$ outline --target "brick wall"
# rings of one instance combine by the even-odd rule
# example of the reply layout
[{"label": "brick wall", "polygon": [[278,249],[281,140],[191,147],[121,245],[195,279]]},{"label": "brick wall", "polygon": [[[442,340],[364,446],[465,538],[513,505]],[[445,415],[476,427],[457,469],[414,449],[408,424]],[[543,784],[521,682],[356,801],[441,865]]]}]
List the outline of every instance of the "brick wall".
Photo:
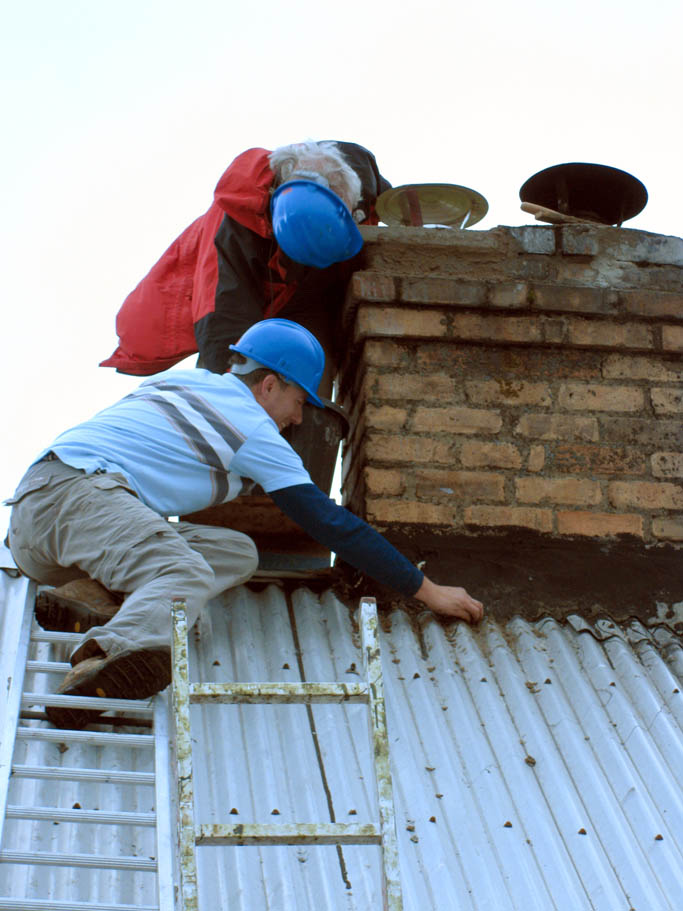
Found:
[{"label": "brick wall", "polygon": [[345,502],[374,525],[385,530],[418,529],[473,536],[523,528],[549,538],[603,541],[623,534],[642,545],[683,546],[683,240],[624,229],[581,226],[497,228],[488,232],[366,227],[363,269],[352,277],[345,313],[348,350],[341,374],[342,402],[352,415],[352,432],[344,450],[343,483]]}]

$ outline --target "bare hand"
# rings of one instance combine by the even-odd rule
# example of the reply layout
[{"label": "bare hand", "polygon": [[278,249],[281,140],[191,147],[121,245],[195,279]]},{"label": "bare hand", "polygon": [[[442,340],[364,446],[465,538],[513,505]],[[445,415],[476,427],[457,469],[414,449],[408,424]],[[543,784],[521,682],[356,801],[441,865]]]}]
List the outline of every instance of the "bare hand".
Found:
[{"label": "bare hand", "polygon": [[414,596],[436,614],[444,617],[462,620],[471,624],[480,622],[483,617],[484,611],[483,604],[469,595],[464,588],[438,585],[432,582],[425,576],[422,584]]}]

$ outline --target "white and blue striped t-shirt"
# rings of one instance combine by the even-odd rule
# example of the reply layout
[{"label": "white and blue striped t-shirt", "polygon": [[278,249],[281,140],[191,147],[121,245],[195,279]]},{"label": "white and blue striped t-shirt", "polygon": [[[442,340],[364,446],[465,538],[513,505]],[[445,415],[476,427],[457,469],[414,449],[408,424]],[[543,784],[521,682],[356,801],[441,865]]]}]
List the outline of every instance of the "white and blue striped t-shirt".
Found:
[{"label": "white and blue striped t-shirt", "polygon": [[162,516],[186,514],[233,499],[241,492],[244,477],[255,481],[267,492],[299,484],[310,484],[311,480],[299,456],[281,436],[276,424],[254,398],[249,388],[234,376],[217,374],[201,369],[167,371],[150,378],[132,393],[87,421],[61,434],[43,454],[52,451],[64,462],[89,474],[99,471],[121,472],[142,501]]}]

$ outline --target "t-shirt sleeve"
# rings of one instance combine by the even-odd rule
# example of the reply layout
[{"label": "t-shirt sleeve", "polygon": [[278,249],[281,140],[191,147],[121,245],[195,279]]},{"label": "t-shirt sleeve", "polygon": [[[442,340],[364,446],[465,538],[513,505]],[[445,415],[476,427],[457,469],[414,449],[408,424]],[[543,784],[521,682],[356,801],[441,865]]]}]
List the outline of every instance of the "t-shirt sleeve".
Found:
[{"label": "t-shirt sleeve", "polygon": [[283,437],[279,433],[274,423],[269,417],[263,421],[248,437],[238,450],[231,463],[231,470],[258,483],[266,493],[282,488],[302,484],[312,484],[311,478],[300,457]]}]

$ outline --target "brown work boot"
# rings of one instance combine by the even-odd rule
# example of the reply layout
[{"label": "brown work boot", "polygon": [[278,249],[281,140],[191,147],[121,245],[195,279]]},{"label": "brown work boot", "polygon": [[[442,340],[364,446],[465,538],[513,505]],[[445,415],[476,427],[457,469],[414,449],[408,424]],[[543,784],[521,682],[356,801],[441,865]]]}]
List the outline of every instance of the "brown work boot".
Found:
[{"label": "brown work boot", "polygon": [[84,632],[92,627],[106,624],[117,612],[123,601],[123,596],[109,591],[96,581],[88,578],[71,581],[60,587],[39,592],[36,598],[35,613],[36,618],[41,627],[47,630],[70,632]]},{"label": "brown work boot", "polygon": [[[154,649],[124,652],[113,657],[103,656],[86,658],[69,671],[56,693],[62,695],[126,699],[145,699],[164,689],[172,680],[170,647]],[[59,706],[53,707],[47,706],[46,711],[47,717],[56,727],[64,729],[80,729],[91,723],[97,722],[103,711]]]}]

